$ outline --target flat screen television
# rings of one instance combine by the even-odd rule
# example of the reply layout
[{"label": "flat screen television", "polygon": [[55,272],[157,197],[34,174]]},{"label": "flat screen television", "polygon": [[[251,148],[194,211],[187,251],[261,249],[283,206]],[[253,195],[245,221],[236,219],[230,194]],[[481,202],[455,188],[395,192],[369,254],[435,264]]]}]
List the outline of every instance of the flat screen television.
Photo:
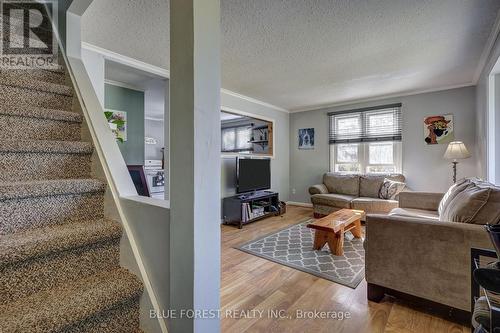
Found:
[{"label": "flat screen television", "polygon": [[237,192],[240,193],[269,189],[271,185],[270,159],[259,159],[237,158]]}]

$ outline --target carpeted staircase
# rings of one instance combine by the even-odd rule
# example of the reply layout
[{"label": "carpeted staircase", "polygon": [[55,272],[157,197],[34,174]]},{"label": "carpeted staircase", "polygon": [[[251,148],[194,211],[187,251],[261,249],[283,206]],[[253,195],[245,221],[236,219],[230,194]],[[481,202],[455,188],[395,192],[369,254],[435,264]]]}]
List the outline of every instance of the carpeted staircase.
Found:
[{"label": "carpeted staircase", "polygon": [[91,157],[93,150],[91,143],[81,141],[82,116],[73,110],[73,103],[79,103],[73,95],[73,88],[64,70],[0,70],[0,333],[73,332],[120,333],[139,332],[139,301],[143,288],[141,281],[119,265],[120,240],[122,232],[120,223],[104,218],[104,195],[106,184],[91,177]]}]

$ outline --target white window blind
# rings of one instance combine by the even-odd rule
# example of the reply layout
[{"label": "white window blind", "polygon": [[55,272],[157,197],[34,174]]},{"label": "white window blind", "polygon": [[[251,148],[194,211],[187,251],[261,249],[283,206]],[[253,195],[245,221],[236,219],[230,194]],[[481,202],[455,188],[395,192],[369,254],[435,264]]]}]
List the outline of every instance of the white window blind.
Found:
[{"label": "white window blind", "polygon": [[252,145],[249,141],[251,140],[252,130],[252,126],[240,126],[238,127],[232,127],[222,128],[221,136],[221,140],[222,152],[244,152],[252,150]]},{"label": "white window blind", "polygon": [[381,141],[401,141],[402,137],[401,120],[401,104],[395,104],[352,110],[348,110],[329,113],[330,123],[329,139],[330,144]]},{"label": "white window blind", "polygon": [[330,125],[329,137],[330,147],[330,167],[331,171],[347,173],[386,173],[401,172],[401,142],[402,138],[401,127],[401,103],[374,107],[336,112],[328,114]]}]

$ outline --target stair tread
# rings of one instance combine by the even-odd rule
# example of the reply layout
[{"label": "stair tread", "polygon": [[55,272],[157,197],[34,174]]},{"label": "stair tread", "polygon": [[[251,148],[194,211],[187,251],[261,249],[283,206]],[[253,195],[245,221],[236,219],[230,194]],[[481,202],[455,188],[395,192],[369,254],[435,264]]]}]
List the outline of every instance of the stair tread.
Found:
[{"label": "stair tread", "polygon": [[55,180],[40,180],[17,182],[0,182],[0,200],[19,199],[34,197],[38,197],[59,195],[78,194],[104,192],[107,184],[97,179],[57,179]]},{"label": "stair tread", "polygon": [[142,282],[127,270],[120,268],[112,271],[100,273],[87,278],[75,281],[68,281],[68,283],[47,291],[43,291],[7,304],[0,307],[0,331],[9,332],[49,332],[58,331],[75,324],[94,315],[120,305],[142,294]]},{"label": "stair tread", "polygon": [[12,152],[29,153],[52,153],[75,154],[91,154],[93,150],[92,146],[89,142],[75,141],[60,141],[38,140],[0,140],[0,153]]},{"label": "stair tread", "polygon": [[2,236],[2,242],[0,242],[0,267],[33,258],[45,256],[51,253],[63,251],[105,241],[111,239],[120,238],[122,231],[121,227],[118,222],[107,219],[101,219],[89,221],[75,222],[57,225],[48,226],[15,233]]},{"label": "stair tread", "polygon": [[0,115],[9,115],[14,116],[53,120],[71,122],[75,122],[82,123],[83,117],[79,113],[61,110],[51,109],[33,106],[21,106],[15,103],[11,103],[7,101],[0,99]]},{"label": "stair tread", "polygon": [[1,85],[13,86],[18,87],[24,89],[34,90],[57,94],[67,96],[73,96],[73,90],[71,86],[64,85],[55,83],[37,80],[31,79],[28,75],[22,76],[16,75],[16,73],[12,73],[7,70],[0,70]]}]

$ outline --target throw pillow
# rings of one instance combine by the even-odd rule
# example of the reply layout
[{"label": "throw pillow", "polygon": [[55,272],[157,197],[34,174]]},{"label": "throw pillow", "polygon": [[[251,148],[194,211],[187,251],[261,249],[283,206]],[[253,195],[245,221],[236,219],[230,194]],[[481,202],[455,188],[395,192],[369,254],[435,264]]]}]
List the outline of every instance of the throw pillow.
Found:
[{"label": "throw pillow", "polygon": [[406,184],[402,182],[393,181],[393,180],[385,178],[379,192],[379,198],[391,200],[395,200],[398,194],[405,188]]},{"label": "throw pillow", "polygon": [[482,224],[481,221],[477,221],[475,218],[484,205],[487,203],[491,190],[490,188],[483,188],[471,182],[467,187],[453,198],[439,216],[440,221],[456,222],[476,224]]},{"label": "throw pillow", "polygon": [[443,214],[444,211],[447,210],[450,203],[456,196],[464,190],[470,185],[471,181],[470,179],[464,179],[460,180],[455,184],[451,186],[445,194],[440,202],[438,209],[438,213],[439,215]]}]

